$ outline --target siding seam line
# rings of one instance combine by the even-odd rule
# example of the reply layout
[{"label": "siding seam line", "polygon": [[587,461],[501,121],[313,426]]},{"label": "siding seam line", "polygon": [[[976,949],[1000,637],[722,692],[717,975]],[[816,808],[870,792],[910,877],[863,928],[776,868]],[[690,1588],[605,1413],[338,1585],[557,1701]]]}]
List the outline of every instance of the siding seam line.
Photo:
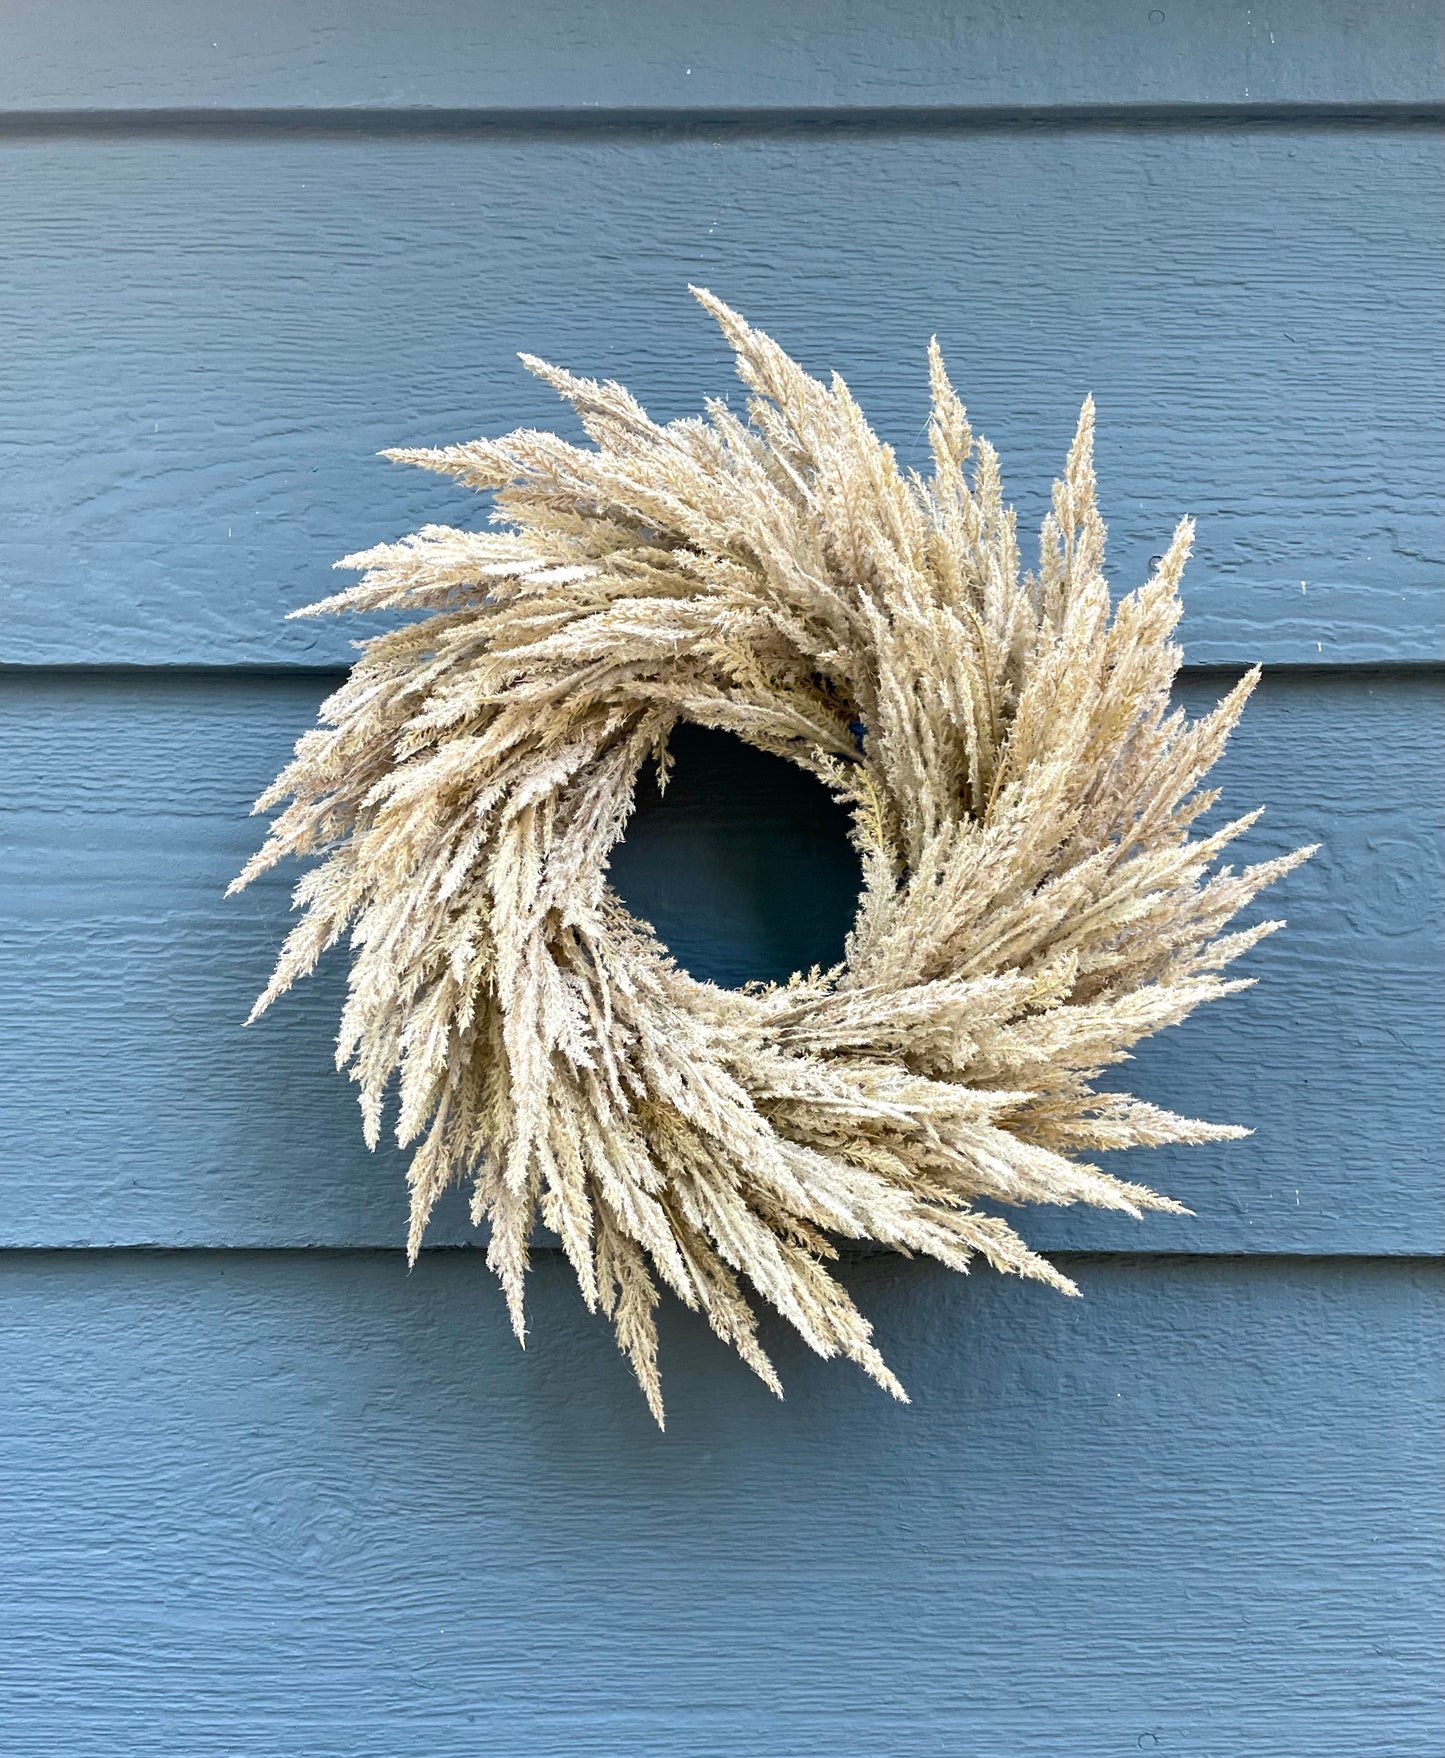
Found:
[{"label": "siding seam line", "polygon": [[[87,682],[92,681],[246,683],[276,680],[342,682],[351,668],[346,662],[224,661],[131,662],[127,661],[25,662],[0,662],[0,678]],[[1334,662],[1237,660],[1183,664],[1178,675],[1185,680],[1235,679],[1255,663],[1260,663],[1266,679],[1280,677],[1315,679],[1324,682],[1368,676],[1417,678],[1445,675],[1445,656],[1435,657],[1369,658]]]},{"label": "siding seam line", "polygon": [[1445,123],[1445,103],[1433,100],[1336,101],[1210,102],[891,106],[854,105],[763,107],[741,106],[657,107],[410,108],[375,106],[279,107],[91,108],[0,112],[0,138],[177,134],[213,137],[298,134],[346,136],[434,134],[586,137],[638,131],[684,136],[721,129],[739,137],[790,132],[929,133],[998,129],[1033,130],[1244,128],[1279,126],[1389,128],[1437,127]]},{"label": "siding seam line", "polygon": [[[156,1257],[253,1255],[287,1257],[307,1254],[325,1256],[380,1256],[405,1260],[405,1245],[312,1243],[290,1244],[49,1244],[0,1244],[0,1263],[7,1259],[52,1254],[99,1257],[122,1255]],[[1196,1251],[1071,1248],[1042,1248],[1049,1261],[1118,1260],[1161,1262],[1340,1263],[1397,1263],[1434,1264],[1445,1258],[1445,1247],[1433,1252],[1415,1249],[1397,1251],[1263,1250]],[[485,1262],[484,1241],[423,1246],[421,1257],[467,1254]],[[910,1261],[901,1254],[879,1250],[847,1249],[847,1241],[839,1241],[842,1262],[873,1262],[892,1256],[900,1263]],[[561,1245],[532,1244],[533,1259],[564,1257]]]}]

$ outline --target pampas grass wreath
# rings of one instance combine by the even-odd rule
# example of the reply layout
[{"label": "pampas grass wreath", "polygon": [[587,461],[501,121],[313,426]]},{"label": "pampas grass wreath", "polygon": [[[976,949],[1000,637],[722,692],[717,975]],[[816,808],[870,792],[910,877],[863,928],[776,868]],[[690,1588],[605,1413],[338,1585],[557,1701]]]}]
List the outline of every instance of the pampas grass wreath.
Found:
[{"label": "pampas grass wreath", "polygon": [[[1258,814],[1190,836],[1217,794],[1201,788],[1259,675],[1253,670],[1202,720],[1170,708],[1188,520],[1143,586],[1110,608],[1087,403],[1042,532],[1039,569],[1023,575],[994,450],[975,436],[932,345],[931,476],[901,471],[838,377],[825,386],[708,292],[693,289],[729,341],[750,395],[746,420],[712,400],[704,417],[657,425],[624,388],[522,359],[577,409],[591,447],[538,431],[386,456],[441,472],[495,496],[490,533],[436,526],[344,559],[361,582],[299,613],[397,609],[430,614],[371,640],[256,810],[287,804],[233,890],[286,856],[320,855],[295,892],[301,915],[256,1014],[349,932],[352,964],[336,1059],[358,1081],[367,1142],[375,1146],[394,1079],[399,1143],[412,1144],[410,1252],[414,1258],[439,1194],[464,1180],[520,1339],[530,1239],[539,1220],[558,1236],[588,1305],[607,1314],[661,1423],[655,1308],[664,1283],[779,1393],[744,1282],[824,1356],[845,1355],[903,1399],[862,1315],[830,1270],[838,1239],[868,1240],[965,1270],[972,1260],[1077,1291],[978,1200],[1187,1212],[1076,1157],[1080,1153],[1245,1135],[1093,1085],[1141,1039],[1245,984],[1219,974],[1280,922],[1220,933],[1238,909],[1312,850],[1232,871],[1215,860]],[[693,978],[622,904],[606,877],[646,760],[667,776],[669,732],[680,720],[724,730],[817,776],[848,808],[864,872],[860,902],[841,964],[736,992]]]}]

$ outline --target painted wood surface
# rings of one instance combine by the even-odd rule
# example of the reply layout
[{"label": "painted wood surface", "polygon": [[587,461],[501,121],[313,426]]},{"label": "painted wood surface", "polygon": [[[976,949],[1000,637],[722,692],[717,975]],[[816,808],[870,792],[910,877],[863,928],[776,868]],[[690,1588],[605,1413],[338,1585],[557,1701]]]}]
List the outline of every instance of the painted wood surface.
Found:
[{"label": "painted wood surface", "polygon": [[1435,11],[1423,0],[1181,0],[1159,7],[1108,0],[893,0],[885,8],[865,0],[730,0],[712,7],[680,6],[669,0],[424,0],[402,9],[377,0],[279,5],[267,0],[142,0],[119,9],[103,0],[5,0],[0,6],[0,109],[24,112],[225,108],[374,107],[517,110],[570,108],[725,109],[1201,103],[1392,103],[1440,99],[1442,53]]},{"label": "painted wood surface", "polygon": [[685,1313],[666,1307],[661,1348],[670,1427],[659,1436],[600,1323],[588,1319],[557,1258],[537,1268],[528,1350],[519,1351],[479,1253],[430,1253],[409,1277],[398,1254],[9,1254],[0,1258],[0,1378],[8,1438],[0,1454],[0,1670],[13,1751],[81,1758],[470,1758],[495,1751],[511,1758],[1106,1758],[1145,1751],[1217,1758],[1433,1758],[1439,1749],[1439,1263],[1072,1259],[1084,1299],[879,1259],[854,1265],[847,1278],[917,1402],[906,1408],[769,1326],[788,1396],[780,1406]]},{"label": "painted wood surface", "polygon": [[[915,1758],[1419,1758],[1440,1750],[1440,330],[1441,44],[1436,8],[1413,0],[833,0],[541,0],[0,2],[0,1353],[0,1751],[55,1758]],[[736,386],[684,283],[709,282],[817,368],[840,367],[906,463],[923,462],[923,342],[936,330],[1030,528],[1090,388],[1118,584],[1134,584],[1183,511],[1201,519],[1186,638],[1195,665],[1275,664],[1223,772],[1230,805],[1271,805],[1247,852],[1326,841],[1275,902],[1292,926],[1253,957],[1262,985],[1146,1046],[1128,1078],[1161,1102],[1258,1125],[1249,1142],[1137,1156],[1129,1169],[1190,1201],[1197,1216],[1130,1222],[1042,1209],[1022,1217],[1030,1238],[1066,1256],[1085,1298],[863,1254],[845,1272],[916,1402],[904,1410],[765,1319],[789,1395],[780,1407],[675,1304],[663,1309],[664,1437],[556,1253],[537,1253],[525,1354],[477,1250],[431,1250],[408,1276],[393,1244],[401,1238],[403,1156],[363,1152],[350,1085],[330,1067],[341,961],[250,1032],[239,1024],[284,932],[288,876],[228,904],[219,894],[261,832],[244,814],[346,659],[357,627],[281,620],[331,586],[336,555],[433,518],[476,520],[481,504],[370,454],[566,417],[515,365],[519,347],[629,382],[665,417]],[[727,742],[685,737],[674,791],[642,802],[614,873],[692,969],[732,982],[828,954],[846,920],[853,869],[825,800]],[[1228,679],[1195,672],[1183,693],[1202,706]]]},{"label": "painted wood surface", "polygon": [[477,520],[482,504],[444,482],[372,457],[383,444],[436,443],[567,416],[513,358],[524,347],[587,372],[622,377],[663,417],[696,410],[705,393],[738,390],[719,342],[683,284],[706,281],[818,369],[839,367],[907,464],[926,462],[924,344],[937,331],[978,423],[1000,447],[1025,531],[1035,528],[1086,390],[1100,396],[1100,471],[1120,585],[1137,584],[1183,512],[1201,521],[1185,638],[1196,662],[1391,660],[1440,656],[1440,155],[1432,129],[1268,129],[622,131],[572,137],[458,132],[374,139],[306,133],[9,139],[0,144],[0,321],[2,658],[13,662],[308,663],[345,659],[355,626],[281,620],[330,588],[335,557],[430,519]]},{"label": "painted wood surface", "polygon": [[[314,716],[320,679],[215,679],[203,673],[171,680],[10,675],[0,687],[0,770],[10,778],[0,869],[0,1125],[3,1239],[12,1244],[389,1245],[402,1235],[404,1156],[363,1150],[351,1085],[330,1067],[345,964],[341,953],[254,1028],[240,1026],[284,935],[293,869],[228,902],[220,894],[263,834],[246,809]],[[1192,1113],[1255,1125],[1250,1141],[1131,1156],[1131,1171],[1188,1201],[1196,1218],[1125,1219],[1041,1208],[1023,1216],[1031,1238],[1051,1246],[1178,1251],[1432,1252],[1440,1248],[1440,681],[1430,676],[1345,675],[1266,678],[1220,771],[1227,809],[1270,808],[1243,848],[1253,858],[1321,839],[1325,850],[1263,905],[1291,926],[1251,956],[1260,986],[1147,1043],[1126,1073],[1149,1098]],[[824,795],[780,787],[773,763],[724,738],[682,739],[678,775],[662,806],[645,801],[616,863],[620,884],[691,970],[729,983],[829,956],[847,925],[850,857]],[[1209,706],[1229,680],[1195,679],[1183,693],[1194,712]],[[458,1205],[438,1236],[464,1238]]]}]

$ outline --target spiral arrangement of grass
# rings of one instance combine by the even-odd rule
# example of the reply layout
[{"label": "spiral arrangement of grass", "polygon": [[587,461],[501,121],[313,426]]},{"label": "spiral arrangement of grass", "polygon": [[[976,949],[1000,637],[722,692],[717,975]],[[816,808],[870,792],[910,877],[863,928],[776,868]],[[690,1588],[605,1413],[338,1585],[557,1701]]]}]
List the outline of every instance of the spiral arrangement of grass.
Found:
[{"label": "spiral arrangement of grass", "polygon": [[[349,933],[352,966],[337,1055],[359,1083],[367,1138],[376,1142],[394,1083],[399,1141],[411,1145],[411,1252],[444,1188],[465,1180],[520,1336],[529,1243],[539,1221],[558,1235],[588,1304],[607,1313],[661,1422],[654,1307],[666,1284],[777,1390],[747,1290],[776,1308],[820,1354],[847,1356],[902,1398],[861,1314],[829,1268],[841,1237],[1073,1285],[977,1201],[1093,1204],[1133,1212],[1179,1205],[1079,1159],[1091,1151],[1241,1135],[1093,1085],[1137,1041],[1242,985],[1219,974],[1279,922],[1223,933],[1237,910],[1311,851],[1232,871],[1216,859],[1256,814],[1191,835],[1216,794],[1203,788],[1258,674],[1193,723],[1171,705],[1187,521],[1145,584],[1111,607],[1086,403],[1032,573],[1024,573],[994,451],[973,433],[933,346],[930,477],[902,471],[839,379],[823,385],[708,292],[696,292],[732,345],[750,397],[745,419],[712,401],[704,417],[657,425],[625,390],[523,359],[578,410],[591,447],[538,431],[389,456],[451,475],[495,498],[491,532],[436,527],[345,559],[362,580],[310,611],[398,608],[429,613],[370,642],[257,810],[285,805],[238,886],[287,855],[319,855],[296,891],[302,909],[258,1012]],[[626,825],[641,764],[667,765],[669,732],[680,719],[727,731],[816,775],[849,807],[865,880],[842,964],[740,992],[693,979],[608,887],[608,857]]]}]

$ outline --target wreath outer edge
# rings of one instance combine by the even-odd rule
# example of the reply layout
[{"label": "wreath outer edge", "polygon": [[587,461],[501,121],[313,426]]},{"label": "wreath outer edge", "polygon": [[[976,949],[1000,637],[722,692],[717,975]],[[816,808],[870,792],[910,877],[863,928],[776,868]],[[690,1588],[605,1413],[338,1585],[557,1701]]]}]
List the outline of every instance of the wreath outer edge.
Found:
[{"label": "wreath outer edge", "polygon": [[[1246,986],[1223,971],[1282,922],[1223,931],[1243,905],[1314,852],[1311,847],[1235,870],[1217,860],[1260,813],[1193,834],[1218,793],[1203,786],[1260,675],[1256,667],[1198,721],[1171,706],[1191,521],[1183,520],[1145,585],[1110,604],[1088,399],[1041,533],[1039,566],[1024,574],[994,450],[975,435],[931,343],[930,476],[901,469],[837,376],[824,385],[708,291],[692,289],[731,345],[749,400],[743,417],[713,398],[703,417],[656,424],[625,389],[521,358],[575,408],[590,445],[537,431],[385,456],[441,472],[493,497],[491,531],[435,526],[344,558],[360,582],[293,615],[385,610],[424,614],[371,640],[255,810],[280,812],[232,892],[287,856],[318,857],[294,892],[300,914],[252,1019],[345,937],[352,955],[336,1060],[358,1082],[367,1143],[375,1147],[393,1087],[398,1143],[412,1147],[410,1258],[444,1189],[466,1181],[520,1340],[531,1235],[539,1221],[558,1236],[589,1308],[607,1314],[661,1425],[655,1308],[665,1285],[782,1395],[748,1291],[785,1317],[820,1355],[849,1357],[898,1398],[907,1398],[831,1266],[841,1237],[1077,1288],[979,1200],[1186,1212],[1180,1204],[1077,1158],[1080,1153],[1245,1136],[1093,1084],[1141,1039]],[[680,719],[723,730],[812,772],[848,807],[864,874],[858,913],[840,965],[733,992],[689,976],[607,885],[607,860],[627,822],[641,765],[668,766],[668,732]]]}]

